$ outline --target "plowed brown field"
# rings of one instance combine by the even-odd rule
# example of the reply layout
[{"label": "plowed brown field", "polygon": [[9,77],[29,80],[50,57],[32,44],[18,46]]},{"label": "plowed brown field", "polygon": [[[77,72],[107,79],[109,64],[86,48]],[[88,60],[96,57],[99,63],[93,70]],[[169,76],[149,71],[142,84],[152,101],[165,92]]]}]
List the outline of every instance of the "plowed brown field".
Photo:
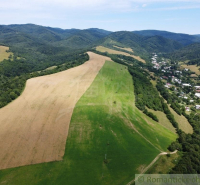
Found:
[{"label": "plowed brown field", "polygon": [[25,90],[19,98],[0,110],[0,169],[4,169],[14,167],[32,164],[61,160],[64,154],[67,136],[72,113],[76,103],[91,84],[106,60],[110,60],[110,58],[95,54],[91,52],[88,52],[90,59],[82,65],[56,74],[34,78],[27,81]]}]

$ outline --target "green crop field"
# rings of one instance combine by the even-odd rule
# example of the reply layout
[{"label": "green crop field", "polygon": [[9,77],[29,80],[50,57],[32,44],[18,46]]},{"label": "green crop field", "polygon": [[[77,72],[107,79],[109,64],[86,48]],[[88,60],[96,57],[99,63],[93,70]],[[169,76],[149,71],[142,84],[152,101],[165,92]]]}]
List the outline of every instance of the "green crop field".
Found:
[{"label": "green crop field", "polygon": [[166,151],[169,144],[176,139],[176,135],[158,123],[154,122],[153,120],[142,113],[135,107],[133,85],[132,78],[125,66],[112,62],[107,61],[99,73],[90,87],[77,103],[72,116],[67,140],[65,153],[63,161],[39,164],[4,170],[0,170],[0,184],[19,185],[27,184],[60,185],[66,184],[73,185],[81,184],[82,185],[109,185],[126,184],[135,177],[135,173],[139,173],[162,151]]}]

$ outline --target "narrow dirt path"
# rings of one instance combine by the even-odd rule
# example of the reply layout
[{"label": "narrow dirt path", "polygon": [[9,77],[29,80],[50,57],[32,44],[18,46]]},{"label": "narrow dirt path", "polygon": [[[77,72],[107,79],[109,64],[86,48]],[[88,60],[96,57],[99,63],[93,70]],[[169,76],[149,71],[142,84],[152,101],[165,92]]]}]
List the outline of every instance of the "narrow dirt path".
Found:
[{"label": "narrow dirt path", "polygon": [[[177,153],[178,150],[173,151],[175,152],[163,152],[157,155],[155,159],[141,172],[141,175],[145,173],[159,158],[160,156],[169,154],[173,154]],[[127,184],[128,185],[130,185],[134,183],[136,179],[134,179]],[[138,178],[140,177],[139,175]]]}]

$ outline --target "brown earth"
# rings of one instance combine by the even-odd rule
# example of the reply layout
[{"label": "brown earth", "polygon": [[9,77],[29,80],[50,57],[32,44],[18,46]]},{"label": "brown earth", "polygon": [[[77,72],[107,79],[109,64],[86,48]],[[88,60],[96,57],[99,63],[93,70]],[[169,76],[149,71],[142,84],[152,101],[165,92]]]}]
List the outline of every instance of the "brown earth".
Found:
[{"label": "brown earth", "polygon": [[25,90],[19,98],[0,110],[0,169],[3,169],[21,166],[39,163],[62,160],[64,154],[67,136],[72,113],[76,103],[88,88],[91,84],[106,60],[110,60],[110,58],[95,54],[91,52],[88,52],[90,59],[82,65],[65,71],[50,75],[34,78],[27,81]]}]

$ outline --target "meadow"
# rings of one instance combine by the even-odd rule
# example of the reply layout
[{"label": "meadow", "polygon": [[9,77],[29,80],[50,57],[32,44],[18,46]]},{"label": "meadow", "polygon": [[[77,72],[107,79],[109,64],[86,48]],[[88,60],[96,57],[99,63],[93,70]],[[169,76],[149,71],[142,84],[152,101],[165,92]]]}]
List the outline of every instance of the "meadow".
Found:
[{"label": "meadow", "polygon": [[180,66],[183,68],[185,68],[189,69],[193,72],[194,72],[198,75],[200,75],[200,73],[199,66],[195,65],[188,65],[184,64]]},{"label": "meadow", "polygon": [[[122,51],[119,51],[104,47],[105,46],[97,46],[96,49],[97,51],[104,52],[108,52],[110,54],[119,54],[132,57],[133,58],[143,63],[146,63],[144,59],[140,58],[140,56],[136,56],[132,54],[127,53]],[[130,51],[130,48],[129,49]]]},{"label": "meadow", "polygon": [[4,46],[0,46],[0,62],[4,60],[4,59],[8,59],[11,54],[12,56],[12,53],[10,52],[5,52],[10,49],[9,48],[9,47]]}]

